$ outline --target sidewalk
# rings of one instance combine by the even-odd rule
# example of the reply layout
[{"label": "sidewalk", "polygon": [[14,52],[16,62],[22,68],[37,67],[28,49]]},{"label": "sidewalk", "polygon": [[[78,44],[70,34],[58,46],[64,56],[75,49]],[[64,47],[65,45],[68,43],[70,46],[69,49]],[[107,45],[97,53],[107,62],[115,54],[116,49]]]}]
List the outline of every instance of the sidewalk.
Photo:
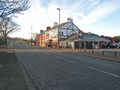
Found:
[{"label": "sidewalk", "polygon": [[18,62],[15,55],[11,52],[0,51],[0,90],[28,90],[27,85],[26,85],[24,77],[21,70]]}]

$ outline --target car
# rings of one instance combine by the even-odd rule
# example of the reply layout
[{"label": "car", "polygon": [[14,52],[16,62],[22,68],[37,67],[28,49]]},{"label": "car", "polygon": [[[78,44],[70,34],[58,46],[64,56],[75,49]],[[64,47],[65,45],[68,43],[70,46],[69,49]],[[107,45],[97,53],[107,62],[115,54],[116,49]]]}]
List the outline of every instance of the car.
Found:
[{"label": "car", "polygon": [[117,48],[120,48],[120,42],[118,43],[117,44]]}]

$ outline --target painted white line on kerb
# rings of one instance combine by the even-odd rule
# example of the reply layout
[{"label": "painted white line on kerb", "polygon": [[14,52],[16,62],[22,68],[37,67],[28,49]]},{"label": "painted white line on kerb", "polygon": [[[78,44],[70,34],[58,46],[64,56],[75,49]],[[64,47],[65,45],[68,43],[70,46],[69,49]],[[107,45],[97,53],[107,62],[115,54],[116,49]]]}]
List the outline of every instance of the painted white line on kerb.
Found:
[{"label": "painted white line on kerb", "polygon": [[96,71],[101,72],[105,74],[119,78],[120,78],[120,76],[109,72],[98,69],[90,66],[88,66],[89,68]]},{"label": "painted white line on kerb", "polygon": [[57,56],[46,53],[44,53],[50,55],[56,58],[61,59],[68,62],[75,64],[77,63],[73,61],[72,61],[68,59],[67,59]]}]

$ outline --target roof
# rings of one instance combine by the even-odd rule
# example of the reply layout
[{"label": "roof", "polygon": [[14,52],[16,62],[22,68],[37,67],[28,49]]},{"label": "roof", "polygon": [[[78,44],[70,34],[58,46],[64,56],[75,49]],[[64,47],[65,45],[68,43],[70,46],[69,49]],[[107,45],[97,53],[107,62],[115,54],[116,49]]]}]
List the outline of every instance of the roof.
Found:
[{"label": "roof", "polygon": [[52,30],[58,28],[59,28],[63,26],[69,22],[65,22],[63,23],[62,23],[59,25],[54,26],[47,30],[46,31]]},{"label": "roof", "polygon": [[77,40],[81,37],[79,37],[79,33],[76,33],[71,35],[65,40]]},{"label": "roof", "polygon": [[92,33],[83,33],[82,40],[83,41],[101,41],[110,42],[110,40],[108,40],[102,37]]}]

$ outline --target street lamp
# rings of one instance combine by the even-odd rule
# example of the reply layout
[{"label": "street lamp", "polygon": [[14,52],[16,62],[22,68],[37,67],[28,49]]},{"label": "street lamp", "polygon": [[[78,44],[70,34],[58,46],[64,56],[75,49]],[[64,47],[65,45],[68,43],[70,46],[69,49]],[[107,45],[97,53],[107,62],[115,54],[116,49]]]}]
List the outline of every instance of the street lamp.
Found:
[{"label": "street lamp", "polygon": [[60,8],[57,8],[57,9],[59,12],[59,26],[60,24]]},{"label": "street lamp", "polygon": [[57,8],[57,9],[59,12],[59,21],[58,32],[58,47],[59,45],[59,32],[60,20],[60,8]]}]

